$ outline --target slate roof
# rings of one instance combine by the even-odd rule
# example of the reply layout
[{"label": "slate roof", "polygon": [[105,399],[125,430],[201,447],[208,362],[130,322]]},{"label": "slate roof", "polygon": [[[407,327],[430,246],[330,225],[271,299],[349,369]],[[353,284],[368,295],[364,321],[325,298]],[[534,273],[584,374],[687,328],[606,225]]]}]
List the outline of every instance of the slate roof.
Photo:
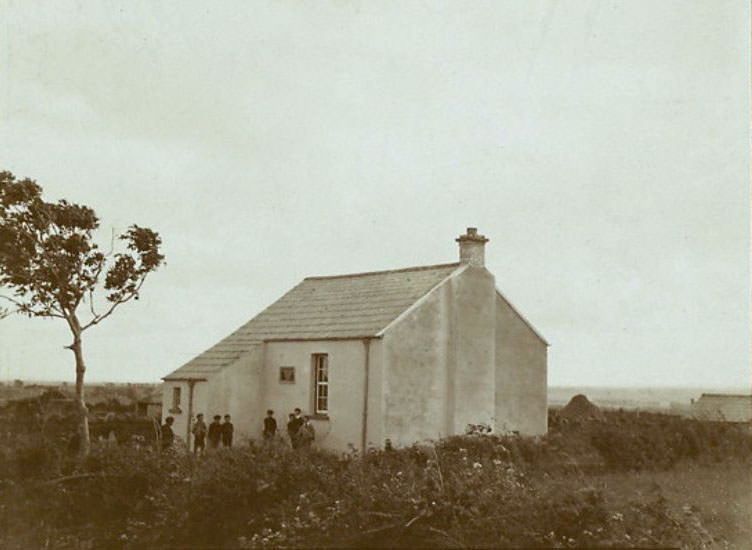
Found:
[{"label": "slate roof", "polygon": [[255,317],[225,338],[163,379],[200,378],[220,370],[257,344],[267,340],[311,340],[342,339],[375,336],[409,307],[455,271],[461,264],[453,263],[395,270],[322,277],[308,277]]}]

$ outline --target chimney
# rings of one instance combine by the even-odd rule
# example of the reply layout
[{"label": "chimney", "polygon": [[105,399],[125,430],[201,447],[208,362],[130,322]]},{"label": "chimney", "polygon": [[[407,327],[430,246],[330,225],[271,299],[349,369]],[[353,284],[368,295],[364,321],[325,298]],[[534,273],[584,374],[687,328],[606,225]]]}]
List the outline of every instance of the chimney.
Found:
[{"label": "chimney", "polygon": [[485,236],[477,234],[477,228],[472,227],[468,227],[466,234],[459,236],[455,241],[459,243],[460,253],[460,263],[476,267],[484,267],[484,253],[485,243],[489,240]]}]

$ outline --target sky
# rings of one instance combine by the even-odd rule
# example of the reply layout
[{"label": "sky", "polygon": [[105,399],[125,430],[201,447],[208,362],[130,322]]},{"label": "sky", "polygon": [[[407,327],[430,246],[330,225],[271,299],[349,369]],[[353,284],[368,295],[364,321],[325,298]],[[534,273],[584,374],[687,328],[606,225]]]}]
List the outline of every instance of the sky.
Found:
[{"label": "sky", "polygon": [[[747,1],[389,2],[331,1],[239,2],[69,1],[45,2],[0,0],[0,168],[39,182],[47,200],[66,199],[93,207],[101,219],[101,242],[135,222],[161,234],[167,264],[145,282],[140,301],[123,305],[113,316],[84,334],[89,381],[157,381],[250,319],[306,276],[351,273],[458,261],[456,237],[471,225],[489,238],[485,261],[499,288],[550,342],[548,372],[550,385],[749,387],[750,377],[750,126],[750,9]],[[0,321],[0,378],[74,380],[74,366],[67,326],[59,321],[13,317]]]}]

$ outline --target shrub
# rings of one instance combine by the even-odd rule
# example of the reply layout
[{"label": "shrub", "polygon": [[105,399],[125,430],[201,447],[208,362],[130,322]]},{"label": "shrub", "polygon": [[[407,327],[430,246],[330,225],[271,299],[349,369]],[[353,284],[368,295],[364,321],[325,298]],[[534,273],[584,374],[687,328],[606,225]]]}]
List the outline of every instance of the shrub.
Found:
[{"label": "shrub", "polygon": [[651,504],[608,503],[582,473],[572,477],[570,467],[594,463],[594,456],[612,470],[668,468],[683,459],[714,460],[730,452],[747,459],[751,453],[749,433],[735,426],[721,426],[661,416],[629,415],[606,415],[606,422],[561,425],[544,438],[485,435],[456,436],[432,443],[384,451],[370,450],[361,457],[355,451],[341,456],[319,451],[301,452],[277,445],[257,445],[217,451],[197,459],[183,450],[158,454],[150,444],[95,445],[88,459],[79,463],[42,439],[29,440],[5,456],[0,466],[0,547],[115,547],[124,548],[310,546],[386,547],[435,546],[577,546],[692,545],[706,537],[697,517],[673,517],[659,494]]}]

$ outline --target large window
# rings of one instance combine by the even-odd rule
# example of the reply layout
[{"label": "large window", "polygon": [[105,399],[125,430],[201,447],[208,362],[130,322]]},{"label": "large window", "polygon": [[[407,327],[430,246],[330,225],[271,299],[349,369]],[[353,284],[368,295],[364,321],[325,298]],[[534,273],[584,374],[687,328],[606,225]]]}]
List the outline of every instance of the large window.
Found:
[{"label": "large window", "polygon": [[314,389],[314,410],[315,414],[328,415],[328,356],[325,354],[313,354],[313,361]]}]

